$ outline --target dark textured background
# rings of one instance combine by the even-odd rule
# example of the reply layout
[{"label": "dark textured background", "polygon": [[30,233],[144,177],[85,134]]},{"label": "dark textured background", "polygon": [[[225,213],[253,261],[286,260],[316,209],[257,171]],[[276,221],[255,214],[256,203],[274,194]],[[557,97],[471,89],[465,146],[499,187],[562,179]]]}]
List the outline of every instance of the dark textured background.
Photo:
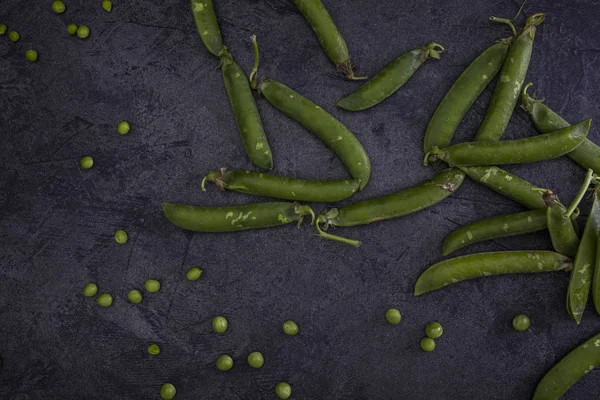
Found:
[{"label": "dark textured background", "polygon": [[[312,237],[307,226],[298,231],[293,226],[232,234],[189,234],[169,224],[158,209],[161,200],[210,205],[246,203],[257,199],[237,193],[201,192],[197,183],[206,171],[220,167],[251,169],[236,130],[216,60],[204,49],[194,27],[188,1],[115,0],[112,14],[102,11],[99,1],[70,0],[63,15],[52,14],[49,1],[1,0],[0,20],[22,35],[17,45],[0,36],[0,358],[0,399],[157,399],[162,382],[175,383],[179,399],[274,399],[273,386],[282,379],[291,383],[296,399],[528,399],[543,374],[567,352],[600,329],[600,318],[589,308],[580,327],[570,320],[564,308],[568,273],[479,279],[415,298],[411,289],[420,272],[441,258],[442,239],[456,227],[481,218],[524,210],[519,205],[468,180],[453,197],[414,216],[336,232],[364,241],[359,250]],[[275,78],[321,105],[353,130],[371,155],[373,174],[369,186],[349,201],[385,194],[429,178],[433,172],[422,165],[422,137],[436,105],[463,69],[487,46],[508,34],[507,27],[487,21],[490,15],[512,17],[518,7],[517,1],[325,1],[346,40],[360,72],[372,75],[397,55],[432,40],[448,47],[441,60],[428,62],[396,95],[377,107],[354,115],[335,108],[334,103],[358,85],[338,78],[308,25],[290,2],[282,0],[215,1],[224,39],[241,66],[248,71],[253,61],[249,35],[257,33],[262,50],[262,74]],[[548,11],[547,21],[539,28],[528,77],[550,106],[571,122],[600,117],[600,74],[599,3],[595,1],[530,1],[524,12]],[[321,142],[261,99],[259,105],[274,155],[274,173],[312,178],[338,178],[348,176],[340,162]],[[508,168],[540,186],[552,188],[568,203],[585,172],[567,158]],[[474,245],[460,253],[514,249],[551,249],[546,232]],[[468,114],[456,139],[470,139],[487,108],[491,93],[489,88]],[[421,352],[419,345],[425,323],[437,318],[446,328],[434,354]],[[566,395],[566,399],[596,399],[600,390],[599,371],[593,371]],[[126,301],[126,293],[150,278],[160,279],[163,289],[135,307]],[[88,280],[115,296],[114,306],[105,310],[80,294]],[[526,113],[517,109],[504,137],[515,138],[535,134]],[[92,34],[86,41],[66,35],[66,23],[88,24]],[[220,314],[228,317],[231,328],[224,337],[211,333],[210,320]],[[530,331],[517,334],[510,321],[518,313],[527,313],[533,321]],[[236,366],[226,374],[215,370],[214,360],[224,352],[233,356]],[[250,351],[261,351],[267,360],[262,370],[251,370],[244,360]],[[400,326],[386,325],[383,312],[393,305],[404,313]],[[282,321],[292,318],[300,324],[301,334],[290,338],[281,333]],[[194,264],[206,270],[200,282],[187,282],[184,274]],[[119,227],[129,232],[129,243],[117,246],[112,235]],[[120,137],[115,128],[122,118],[132,122],[131,134]],[[79,159],[86,154],[95,157],[93,170],[79,169]],[[40,52],[38,63],[26,62],[24,53],[31,46]],[[151,341],[160,344],[163,353],[153,358],[145,350]],[[593,128],[590,137],[599,142],[599,130]]]}]

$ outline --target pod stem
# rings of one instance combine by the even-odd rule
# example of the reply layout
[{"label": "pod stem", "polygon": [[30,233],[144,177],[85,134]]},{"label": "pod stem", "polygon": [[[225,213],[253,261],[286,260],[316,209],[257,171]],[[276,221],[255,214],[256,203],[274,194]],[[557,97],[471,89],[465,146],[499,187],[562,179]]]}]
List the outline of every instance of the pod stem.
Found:
[{"label": "pod stem", "polygon": [[[444,52],[445,48],[441,45],[433,42],[426,44],[426,48],[428,52],[429,53],[427,54],[433,58],[438,59],[440,58],[440,53]],[[437,47],[440,50],[436,50]]]},{"label": "pod stem", "polygon": [[[297,214],[301,214],[302,216],[309,215],[311,216],[311,220],[310,224],[313,225],[316,217],[314,212],[310,206],[303,206],[297,205],[295,211]],[[303,217],[299,219],[297,227],[300,228],[301,225],[303,221]]]},{"label": "pod stem", "polygon": [[440,159],[439,156],[442,152],[437,146],[434,146],[425,154],[423,162],[425,166],[428,166]]},{"label": "pod stem", "polygon": [[252,35],[250,38],[252,42],[253,46],[254,54],[254,62],[253,67],[249,76],[249,78],[250,84],[253,89],[257,89],[256,79],[256,75],[258,70],[259,64],[259,50],[257,42],[256,35]]},{"label": "pod stem", "polygon": [[337,66],[337,70],[344,74],[347,79],[352,80],[365,80],[369,77],[365,76],[355,76],[354,73],[352,64],[350,60],[348,60],[343,63],[338,65]]},{"label": "pod stem", "polygon": [[202,191],[206,191],[205,184],[206,181],[214,182],[219,189],[223,191],[227,188],[227,184],[223,178],[227,168],[221,168],[217,171],[212,171],[206,174],[203,178],[201,182],[201,187]]},{"label": "pod stem", "polygon": [[565,214],[569,218],[577,208],[579,204],[585,195],[592,181],[594,174],[592,169],[588,169],[583,183],[573,201],[567,210]]},{"label": "pod stem", "polygon": [[330,240],[335,241],[346,244],[356,247],[359,247],[362,243],[359,241],[346,238],[324,232],[320,227],[318,221],[314,224],[318,233],[319,234],[312,234],[313,236],[317,236]]},{"label": "pod stem", "polygon": [[513,21],[506,18],[501,18],[493,16],[491,16],[490,19],[492,21],[500,23],[503,23],[509,26],[514,36],[517,36],[517,32],[512,22]]}]

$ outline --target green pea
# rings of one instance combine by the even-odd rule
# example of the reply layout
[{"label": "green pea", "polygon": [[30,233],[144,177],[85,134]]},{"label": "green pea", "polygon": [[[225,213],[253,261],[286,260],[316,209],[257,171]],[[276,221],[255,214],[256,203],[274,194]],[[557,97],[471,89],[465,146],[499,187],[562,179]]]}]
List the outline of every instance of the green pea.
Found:
[{"label": "green pea", "polygon": [[176,393],[176,389],[174,385],[170,383],[166,383],[164,384],[163,384],[160,390],[160,395],[163,400],[171,400],[175,397]]},{"label": "green pea", "polygon": [[91,169],[94,163],[93,158],[89,156],[85,156],[80,160],[80,164],[83,169]]},{"label": "green pea", "polygon": [[523,331],[527,330],[530,326],[530,318],[523,314],[518,314],[520,315],[515,316],[512,321],[514,329],[518,331]]},{"label": "green pea", "polygon": [[7,25],[3,24],[0,24],[0,35],[4,35],[6,33],[7,29]]},{"label": "green pea", "polygon": [[96,284],[91,282],[87,284],[86,284],[83,290],[83,295],[86,297],[92,297],[96,295],[98,290],[98,288]]},{"label": "green pea", "polygon": [[90,33],[90,31],[88,27],[84,25],[80,26],[79,26],[77,30],[77,36],[82,39],[84,39],[88,37]]},{"label": "green pea", "polygon": [[299,327],[298,326],[294,321],[290,320],[286,321],[285,321],[282,328],[283,328],[283,332],[287,335],[293,336],[297,335],[299,331]]},{"label": "green pea", "polygon": [[126,121],[121,121],[118,125],[117,129],[119,134],[121,135],[125,135],[130,132],[130,124]]},{"label": "green pea", "polygon": [[401,320],[401,314],[398,309],[391,308],[386,311],[385,317],[388,323],[395,325],[399,324]]},{"label": "green pea", "polygon": [[233,366],[233,359],[228,355],[222,355],[217,359],[216,364],[217,368],[222,371],[226,371],[231,369]]},{"label": "green pea", "polygon": [[283,399],[283,400],[287,399],[291,396],[292,392],[291,386],[287,383],[285,382],[281,382],[277,384],[275,388],[275,392],[279,399]]},{"label": "green pea", "polygon": [[72,23],[67,26],[67,30],[68,34],[73,35],[77,33],[78,27],[76,24]]},{"label": "green pea", "polygon": [[104,0],[102,3],[102,7],[105,11],[110,12],[112,9],[112,2],[108,0]]},{"label": "green pea", "polygon": [[201,276],[203,272],[203,270],[197,267],[193,267],[188,271],[186,276],[188,280],[193,281],[194,281],[198,280]]},{"label": "green pea", "polygon": [[59,0],[55,0],[52,4],[52,9],[55,13],[60,14],[62,14],[65,10],[66,8],[64,2]]},{"label": "green pea", "polygon": [[149,354],[154,355],[158,355],[160,352],[160,347],[156,344],[150,344],[147,350]]},{"label": "green pea", "polygon": [[140,291],[135,289],[133,290],[131,290],[128,294],[128,299],[131,303],[136,304],[142,303],[143,297]]},{"label": "green pea", "polygon": [[15,31],[11,31],[9,34],[9,40],[10,40],[15,43],[19,41],[20,37],[20,35]]},{"label": "green pea", "polygon": [[97,298],[97,302],[101,307],[105,307],[106,308],[111,306],[113,301],[113,299],[111,295],[106,293],[101,295]]},{"label": "green pea", "polygon": [[152,280],[147,280],[145,283],[145,287],[148,292],[150,293],[154,293],[159,291],[161,286],[159,281],[151,279]]},{"label": "green pea", "polygon": [[221,316],[218,316],[213,319],[212,324],[213,331],[216,333],[225,333],[228,327],[228,322],[226,318]]},{"label": "green pea", "polygon": [[128,237],[127,233],[123,230],[117,230],[115,233],[114,237],[116,242],[119,244],[124,244],[128,241]]},{"label": "green pea", "polygon": [[434,350],[436,346],[434,339],[433,339],[429,337],[426,337],[422,339],[420,343],[422,349],[427,352],[430,352]]},{"label": "green pea", "polygon": [[26,59],[29,61],[33,62],[37,61],[38,57],[38,54],[36,50],[30,49],[26,51]]},{"label": "green pea", "polygon": [[427,336],[432,339],[436,339],[440,337],[443,333],[443,328],[441,324],[439,322],[435,321],[436,322],[431,322],[426,325],[425,331]]},{"label": "green pea", "polygon": [[254,368],[261,368],[264,364],[264,360],[263,355],[259,352],[253,352],[248,355],[247,361],[248,360],[249,365]]}]

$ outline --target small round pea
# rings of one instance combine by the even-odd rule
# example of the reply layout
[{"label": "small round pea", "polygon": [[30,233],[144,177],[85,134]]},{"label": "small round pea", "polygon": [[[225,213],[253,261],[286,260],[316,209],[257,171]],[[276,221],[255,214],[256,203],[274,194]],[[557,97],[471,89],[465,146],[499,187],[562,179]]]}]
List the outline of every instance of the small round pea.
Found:
[{"label": "small round pea", "polygon": [[159,281],[157,280],[150,279],[145,282],[145,287],[148,292],[153,293],[157,292],[159,291],[161,286]]},{"label": "small round pea", "polygon": [[122,121],[118,124],[117,129],[118,133],[121,135],[125,135],[130,132],[131,126],[130,128],[130,124],[126,121]]},{"label": "small round pea", "polygon": [[15,31],[11,31],[9,34],[9,40],[10,40],[15,43],[19,41],[20,37],[20,35]]},{"label": "small round pea", "polygon": [[523,314],[516,315],[513,319],[512,323],[514,328],[518,331],[523,331],[527,330],[530,326],[530,318]]},{"label": "small round pea", "polygon": [[399,324],[401,320],[401,314],[398,309],[391,308],[386,311],[385,317],[388,323],[395,325]]},{"label": "small round pea", "polygon": [[289,321],[285,321],[282,327],[283,331],[286,335],[294,336],[298,334],[299,330],[299,328],[297,324],[293,321],[291,320],[287,320]]},{"label": "small round pea", "polygon": [[84,39],[88,37],[90,33],[90,31],[88,27],[84,25],[82,25],[78,27],[77,32],[77,36],[82,39]]},{"label": "small round pea", "polygon": [[212,324],[213,331],[216,333],[225,333],[228,327],[228,322],[226,318],[221,316],[218,316],[213,319]]},{"label": "small round pea", "polygon": [[259,352],[253,352],[248,355],[247,361],[248,360],[249,365],[254,368],[261,368],[264,364],[264,359],[263,355]]},{"label": "small round pea", "polygon": [[97,302],[101,307],[105,307],[106,308],[111,306],[113,301],[113,299],[111,295],[106,293],[101,295],[97,298]]},{"label": "small round pea", "polygon": [[176,393],[176,389],[174,385],[170,383],[166,383],[164,384],[163,384],[160,390],[160,395],[163,400],[171,400],[175,397]]},{"label": "small round pea", "polygon": [[93,167],[94,162],[93,158],[89,156],[86,156],[82,158],[81,157],[80,164],[83,169],[89,169]]},{"label": "small round pea", "polygon": [[422,349],[427,352],[430,352],[434,350],[436,346],[434,339],[433,339],[429,337],[426,337],[422,339],[420,343]]},{"label": "small round pea", "polygon": [[116,242],[119,244],[124,244],[128,241],[128,237],[127,233],[123,230],[117,230],[115,233],[114,237]]},{"label": "small round pea", "polygon": [[106,0],[102,1],[102,7],[105,11],[110,12],[112,8],[112,2],[109,0]]},{"label": "small round pea", "polygon": [[38,57],[38,54],[36,50],[30,49],[26,51],[26,59],[31,62],[33,62],[37,61]]},{"label": "small round pea", "polygon": [[219,370],[224,371],[230,370],[233,366],[233,359],[228,355],[221,355],[216,361],[216,365]]},{"label": "small round pea", "polygon": [[64,2],[60,0],[55,0],[52,4],[52,9],[55,13],[60,14],[64,12],[66,8]]},{"label": "small round pea", "polygon": [[275,388],[275,392],[279,399],[283,399],[283,400],[287,399],[291,396],[292,392],[291,386],[287,383],[285,382],[281,382],[277,384]]},{"label": "small round pea", "polygon": [[143,297],[140,291],[135,289],[130,291],[129,290],[128,297],[127,295],[129,301],[134,304],[138,304],[142,302],[143,298]]},{"label": "small round pea", "polygon": [[160,347],[156,344],[150,344],[147,350],[149,354],[154,355],[158,355],[160,352]]},{"label": "small round pea", "polygon": [[7,25],[2,23],[1,25],[0,23],[0,35],[4,35],[6,33],[7,29]]},{"label": "small round pea", "polygon": [[96,295],[98,290],[98,288],[96,284],[92,282],[91,282],[87,284],[86,284],[83,290],[83,295],[86,297],[92,297]]},{"label": "small round pea", "polygon": [[189,269],[186,275],[187,279],[191,281],[195,281],[199,279],[201,276],[203,272],[203,270],[197,267],[192,267],[194,268]]},{"label": "small round pea", "polygon": [[68,34],[73,35],[75,35],[77,33],[78,27],[76,24],[72,23],[67,26],[67,30]]},{"label": "small round pea", "polygon": [[443,328],[441,324],[439,322],[435,321],[436,322],[431,322],[426,325],[425,331],[427,336],[432,339],[436,339],[440,337],[443,333]]}]

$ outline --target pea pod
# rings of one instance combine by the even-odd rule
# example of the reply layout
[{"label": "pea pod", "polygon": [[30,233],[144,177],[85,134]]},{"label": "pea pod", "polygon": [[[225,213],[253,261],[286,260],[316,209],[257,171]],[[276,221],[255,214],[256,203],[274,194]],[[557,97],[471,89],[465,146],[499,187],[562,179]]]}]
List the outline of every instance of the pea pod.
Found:
[{"label": "pea pod", "polygon": [[600,364],[600,333],[589,339],[584,343],[573,350],[549,370],[539,383],[531,400],[558,400],[563,394],[583,377]]},{"label": "pea pod", "polygon": [[585,139],[590,129],[591,119],[587,119],[577,124],[551,133],[521,139],[497,141],[467,142],[457,144],[444,149],[433,147],[426,157],[426,163],[439,159],[453,166],[473,166],[530,163],[556,158],[570,152],[579,146]]},{"label": "pea pod", "polygon": [[550,251],[506,251],[502,252],[473,254],[441,261],[427,268],[419,277],[415,285],[414,294],[416,296],[439,289],[454,283],[485,276],[521,273],[531,273],[567,270],[571,268],[571,260],[566,256]]},{"label": "pea pod", "polygon": [[[529,65],[537,26],[543,22],[545,15],[541,12],[527,18],[523,29],[513,42],[507,54],[487,113],[475,137],[475,141],[490,141],[499,140],[503,134],[511,117],[524,81]],[[500,22],[506,22],[513,26],[506,19],[494,18]]]},{"label": "pea pod", "polygon": [[499,72],[512,40],[511,38],[502,40],[488,48],[475,59],[461,74],[439,104],[427,128],[424,140],[424,151],[428,152],[435,146],[442,148],[448,147],[459,125],[468,111],[483,91]]},{"label": "pea pod", "polygon": [[445,49],[441,45],[434,43],[429,43],[426,45],[408,52],[401,55],[391,62],[378,73],[362,86],[355,91],[338,102],[336,106],[349,111],[358,111],[367,109],[378,104],[390,96],[406,83],[425,61],[431,57],[439,60],[439,53]]},{"label": "pea pod", "polygon": [[359,184],[358,180],[313,180],[290,178],[270,174],[246,171],[226,171],[222,169],[218,171],[213,171],[208,173],[203,180],[202,186],[204,190],[204,181],[214,182],[222,190],[227,189],[249,194],[289,200],[312,202],[335,202],[348,198],[358,190]]},{"label": "pea pod", "polygon": [[191,0],[191,6],[194,19],[198,33],[202,41],[209,52],[218,57],[220,57],[225,49],[214,9],[213,0]]}]

